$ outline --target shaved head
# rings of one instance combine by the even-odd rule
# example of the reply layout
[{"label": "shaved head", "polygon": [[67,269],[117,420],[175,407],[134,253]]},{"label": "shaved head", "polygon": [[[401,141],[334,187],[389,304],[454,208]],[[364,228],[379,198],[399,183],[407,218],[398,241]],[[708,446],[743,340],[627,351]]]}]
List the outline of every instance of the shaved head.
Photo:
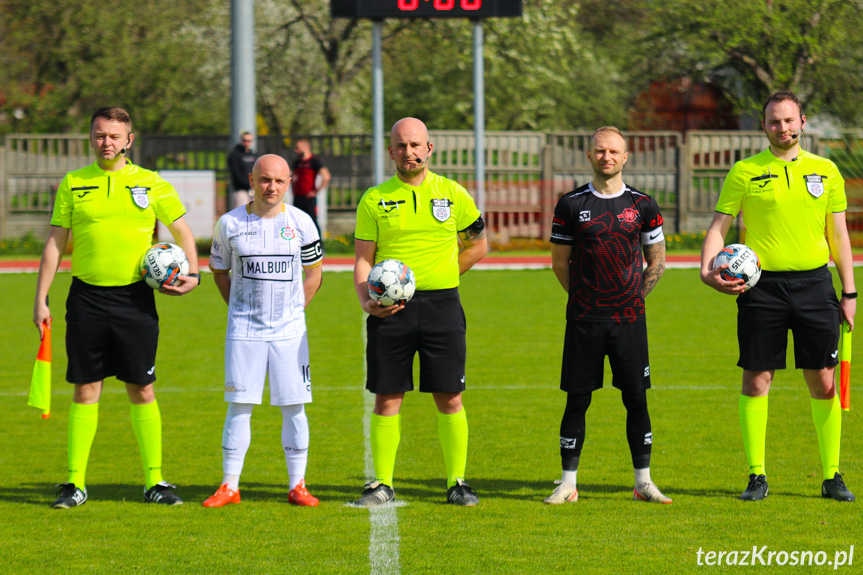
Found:
[{"label": "shaved head", "polygon": [[280,205],[290,183],[291,172],[286,160],[280,156],[272,154],[268,154],[257,158],[250,176],[250,182],[254,191],[253,206],[262,209]]},{"label": "shaved head", "polygon": [[428,142],[428,131],[426,126],[421,120],[411,117],[407,117],[397,121],[392,127],[391,132],[391,143],[399,135],[410,135]]},{"label": "shaved head", "polygon": [[411,182],[416,185],[422,182],[428,169],[428,162],[432,154],[434,147],[430,142],[427,127],[423,122],[416,118],[408,117],[396,122],[392,128],[389,148],[389,153],[396,166],[397,175],[405,182]]}]

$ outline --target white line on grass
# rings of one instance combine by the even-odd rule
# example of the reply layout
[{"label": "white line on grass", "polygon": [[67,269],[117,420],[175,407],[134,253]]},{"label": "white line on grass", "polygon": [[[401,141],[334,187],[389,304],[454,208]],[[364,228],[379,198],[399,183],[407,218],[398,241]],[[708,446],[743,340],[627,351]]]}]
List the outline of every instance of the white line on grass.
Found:
[{"label": "white line on grass", "polygon": [[[382,506],[369,509],[370,525],[369,559],[370,563],[370,573],[373,575],[400,574],[398,524],[396,506],[391,504],[386,504]],[[370,481],[374,481],[375,477],[370,437],[371,417],[374,405],[374,395],[363,390],[364,402],[363,428],[364,434],[364,471],[366,478]],[[361,332],[364,351],[367,344],[367,334],[365,326],[366,314],[363,314],[363,322],[361,322]],[[363,380],[366,381],[368,368],[364,356],[363,367]]]}]

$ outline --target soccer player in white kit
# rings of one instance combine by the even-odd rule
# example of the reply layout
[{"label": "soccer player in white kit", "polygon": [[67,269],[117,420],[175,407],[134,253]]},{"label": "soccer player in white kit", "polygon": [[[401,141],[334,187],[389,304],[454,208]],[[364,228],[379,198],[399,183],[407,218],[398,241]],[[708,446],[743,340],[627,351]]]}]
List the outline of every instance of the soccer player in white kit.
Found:
[{"label": "soccer player in white kit", "polygon": [[281,408],[283,416],[282,439],[290,482],[289,502],[301,506],[317,506],[319,501],[308,492],[304,479],[308,455],[309,429],[304,405],[312,401],[308,346],[304,310],[320,287],[322,279],[322,248],[319,234],[311,218],[300,210],[282,202],[292,177],[287,162],[278,155],[264,155],[256,161],[250,180],[254,195],[251,203],[236,208],[222,216],[215,227],[209,263],[217,287],[228,306],[228,320],[225,350],[225,396],[228,406],[223,433],[223,481],[215,494],[202,503],[206,507],[217,507],[240,502],[239,479],[251,439],[250,420],[253,406],[262,402],[265,379],[269,374],[270,404]]}]

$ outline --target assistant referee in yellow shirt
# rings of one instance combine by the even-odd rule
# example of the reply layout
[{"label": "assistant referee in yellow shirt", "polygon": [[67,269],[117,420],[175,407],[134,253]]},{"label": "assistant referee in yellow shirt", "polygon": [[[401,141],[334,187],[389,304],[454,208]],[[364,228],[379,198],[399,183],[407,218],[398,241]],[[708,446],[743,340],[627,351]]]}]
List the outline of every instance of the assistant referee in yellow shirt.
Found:
[{"label": "assistant referee in yellow shirt", "polygon": [[[743,368],[742,391],[738,402],[743,441],[749,465],[749,484],[740,499],[760,501],[769,495],[765,465],[765,447],[769,391],[776,370],[785,368],[788,329],[793,332],[795,367],[802,370],[811,398],[811,411],[819,443],[823,473],[822,497],[843,501],[855,500],[838,472],[841,430],[841,414],[833,371],[838,362],[839,323],[846,320],[852,329],[857,306],[852,257],[845,216],[847,205],[844,182],[834,163],[800,148],[800,141],[806,121],[800,102],[791,92],[777,92],[764,102],[762,127],[769,141],[769,149],[735,164],[726,178],[702,248],[701,277],[706,284],[723,293],[737,295],[738,317],[739,366]],[[747,232],[746,241],[762,261],[763,273],[756,286],[745,292],[741,280],[725,281],[719,275],[723,267],[712,269],[712,262],[722,248],[733,220],[742,211]],[[842,286],[842,298],[837,298],[827,264],[832,254]]]},{"label": "assistant referee in yellow shirt", "polygon": [[46,299],[69,238],[73,233],[72,282],[66,306],[67,380],[75,386],[69,418],[68,437],[69,481],[62,484],[53,508],[68,508],[83,505],[88,497],[85,481],[87,463],[98,422],[98,403],[105,377],[115,376],[124,383],[129,400],[132,425],[140,450],[145,477],[144,501],[177,506],[183,502],[162,478],[161,417],[154,393],[155,361],[159,327],[153,290],[144,283],[138,269],[141,258],[152,242],[156,219],[165,224],[188,256],[190,273],[179,277],[179,285],[163,287],[162,292],[171,295],[184,295],[199,285],[198,262],[194,238],[183,217],[185,210],[174,188],[157,174],[129,163],[124,156],[135,141],[129,114],[121,108],[109,107],[97,109],[91,119],[89,140],[97,158],[93,165],[68,173],[59,186],[51,222],[52,228],[41,259],[32,320],[43,336],[43,324],[52,320]]},{"label": "assistant referee in yellow shirt", "polygon": [[[464,480],[468,442],[468,426],[461,395],[465,388],[466,323],[458,292],[459,277],[488,253],[483,219],[472,198],[462,185],[429,171],[428,162],[434,150],[425,125],[416,118],[403,118],[392,126],[389,153],[396,166],[396,176],[366,192],[358,205],[357,213],[354,279],[358,297],[364,311],[368,313],[366,358],[368,367],[367,389],[376,395],[370,430],[375,477],[355,505],[373,507],[394,500],[393,472],[400,435],[400,407],[406,392],[413,389],[412,366],[415,353],[420,356],[420,392],[432,393],[438,410],[438,430],[447,473],[447,502],[462,506],[472,506],[478,503],[477,496]],[[409,303],[385,307],[368,296],[367,277],[373,265],[385,259],[397,259],[408,265],[416,276],[417,292]]]}]

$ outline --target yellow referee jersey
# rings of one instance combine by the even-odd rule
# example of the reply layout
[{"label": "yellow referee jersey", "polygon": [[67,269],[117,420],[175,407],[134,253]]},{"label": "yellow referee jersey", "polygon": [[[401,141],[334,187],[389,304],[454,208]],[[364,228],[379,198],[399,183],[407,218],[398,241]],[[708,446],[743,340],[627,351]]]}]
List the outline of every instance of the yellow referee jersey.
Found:
[{"label": "yellow referee jersey", "polygon": [[825,233],[826,220],[833,213],[846,211],[847,203],[843,179],[834,162],[802,150],[795,160],[786,162],[777,158],[768,149],[756,155],[736,163],[725,179],[716,208],[717,212],[733,216],[742,212],[746,230],[746,244],[756,252],[765,271],[799,271],[816,269],[829,261],[829,248]]},{"label": "yellow referee jersey", "polygon": [[156,219],[168,226],[186,213],[175,189],[156,173],[128,163],[121,171],[105,172],[96,163],[67,174],[58,188],[51,225],[71,229],[73,242],[72,275],[89,284],[101,286],[121,286],[140,281],[139,264],[143,255],[152,242]]},{"label": "yellow referee jersey", "polygon": [[377,243],[374,263],[387,259],[397,259],[407,264],[414,271],[418,290],[448,289],[459,286],[458,247],[457,232],[469,228],[481,215],[469,193],[458,183],[428,171],[422,185],[415,187],[404,183],[396,176],[376,187],[368,189],[358,204],[355,238]]}]

